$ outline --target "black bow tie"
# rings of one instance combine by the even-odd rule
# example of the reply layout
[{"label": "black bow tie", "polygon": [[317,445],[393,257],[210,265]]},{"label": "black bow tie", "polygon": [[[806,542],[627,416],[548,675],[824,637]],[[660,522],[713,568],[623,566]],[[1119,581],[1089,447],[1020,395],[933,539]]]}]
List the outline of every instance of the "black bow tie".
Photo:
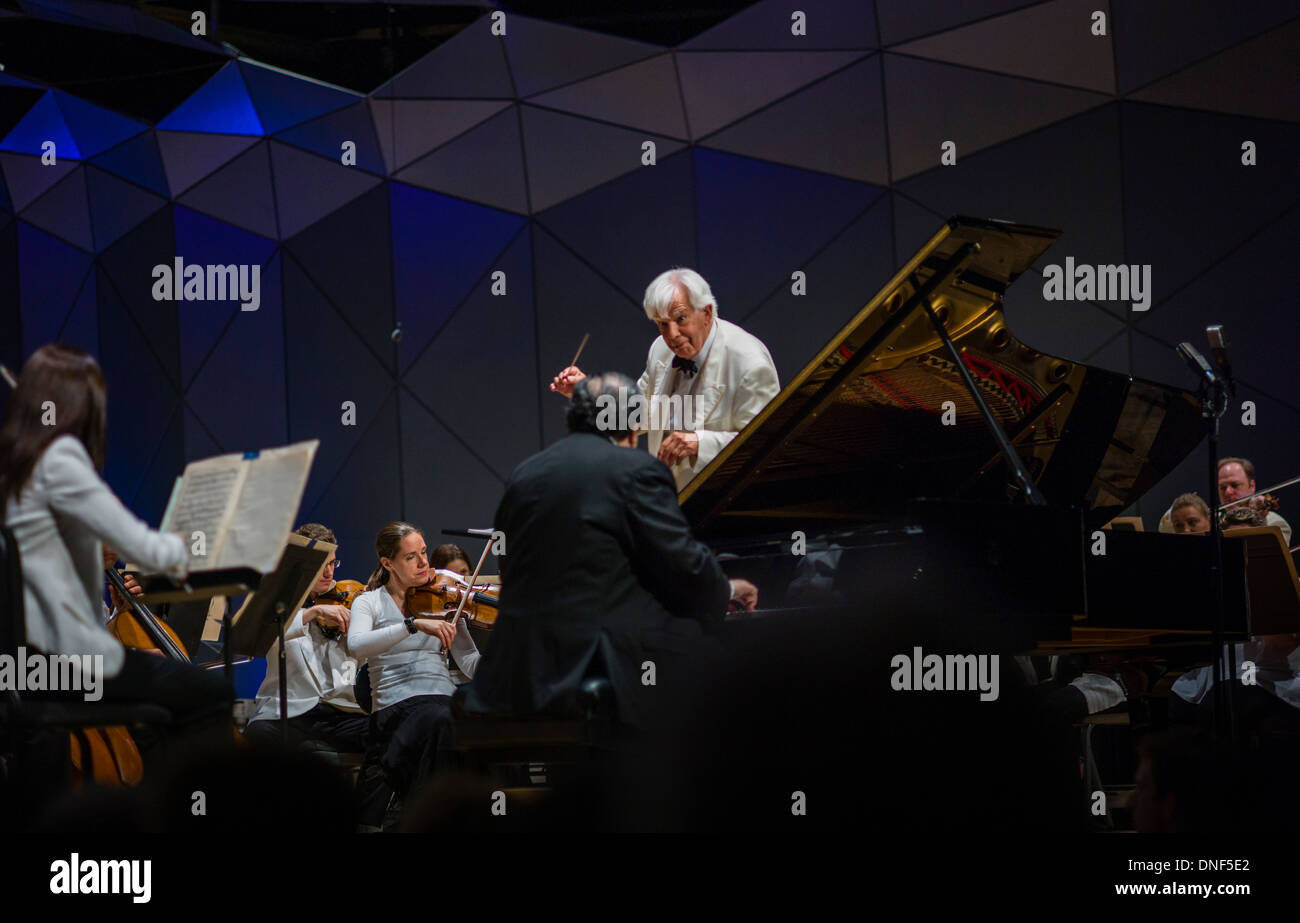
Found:
[{"label": "black bow tie", "polygon": [[672,367],[683,371],[687,376],[692,377],[698,373],[698,367],[694,360],[690,359],[685,359],[675,355],[672,361]]}]

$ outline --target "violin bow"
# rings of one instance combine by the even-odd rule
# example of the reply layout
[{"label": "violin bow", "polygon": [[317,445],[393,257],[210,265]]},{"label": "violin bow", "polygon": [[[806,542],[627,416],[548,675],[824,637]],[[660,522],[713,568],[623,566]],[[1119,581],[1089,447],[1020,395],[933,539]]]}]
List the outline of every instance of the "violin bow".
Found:
[{"label": "violin bow", "polygon": [[[473,588],[492,546],[490,539],[486,544],[478,562],[469,580],[468,587],[462,590],[459,604],[450,621],[454,631],[458,629],[458,621],[473,592]],[[449,658],[450,644],[443,647],[442,654],[445,660]]]}]

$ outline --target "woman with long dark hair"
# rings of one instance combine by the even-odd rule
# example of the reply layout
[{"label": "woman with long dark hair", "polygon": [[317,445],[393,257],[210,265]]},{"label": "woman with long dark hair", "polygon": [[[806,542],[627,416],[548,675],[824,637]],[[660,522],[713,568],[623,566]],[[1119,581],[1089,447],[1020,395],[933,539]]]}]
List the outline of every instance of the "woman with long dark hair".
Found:
[{"label": "woman with long dark hair", "polygon": [[392,522],[383,527],[375,540],[379,563],[368,583],[369,590],[353,600],[347,646],[354,656],[367,658],[374,705],[372,716],[372,741],[388,782],[403,800],[435,771],[440,753],[448,749],[451,719],[450,700],[455,690],[445,649],[463,673],[472,677],[480,655],[463,620],[456,628],[442,619],[408,617],[405,611],[406,590],[427,583],[431,568],[422,530],[407,522]]},{"label": "woman with long dark hair", "polygon": [[13,531],[21,560],[27,644],[48,655],[90,656],[85,663],[102,665],[103,702],[155,702],[172,712],[175,728],[207,727],[229,718],[233,693],[223,678],[184,664],[123,647],[104,625],[102,544],[106,542],[130,560],[160,572],[184,576],[189,560],[183,537],[154,531],[127,510],[100,476],[106,445],[106,384],[95,358],[71,347],[50,344],[37,350],[25,363],[0,425],[0,496],[6,525]]}]

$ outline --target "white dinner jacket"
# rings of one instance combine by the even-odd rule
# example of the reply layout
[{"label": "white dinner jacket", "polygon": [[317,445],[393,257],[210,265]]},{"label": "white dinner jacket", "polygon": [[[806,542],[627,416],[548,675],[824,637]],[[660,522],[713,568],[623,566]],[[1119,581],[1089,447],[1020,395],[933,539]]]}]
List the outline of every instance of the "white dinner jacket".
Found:
[{"label": "white dinner jacket", "polygon": [[[672,472],[679,491],[721,451],[780,391],[778,375],[768,349],[759,339],[736,325],[715,316],[717,331],[704,365],[697,373],[700,379],[693,391],[694,430],[699,436],[698,455],[672,466]],[[661,337],[656,337],[649,350],[645,371],[638,381],[639,392],[649,401],[656,396],[671,397],[673,386],[672,352]],[[657,455],[665,430],[650,429],[647,448],[652,455]]]}]

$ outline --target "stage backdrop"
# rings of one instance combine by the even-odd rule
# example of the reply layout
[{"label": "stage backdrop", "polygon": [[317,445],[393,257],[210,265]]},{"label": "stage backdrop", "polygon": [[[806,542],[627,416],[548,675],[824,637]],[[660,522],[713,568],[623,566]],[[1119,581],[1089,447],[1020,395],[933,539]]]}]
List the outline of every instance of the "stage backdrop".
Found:
[{"label": "stage backdrop", "polygon": [[[1226,323],[1254,426],[1237,406],[1225,419],[1225,450],[1257,459],[1263,482],[1294,474],[1300,406],[1295,393],[1295,228],[1300,195],[1300,26],[1293,3],[1141,2],[773,2],[769,0],[672,49],[509,15],[504,38],[488,14],[365,97],[234,56],[168,116],[151,125],[0,72],[0,351],[11,366],[42,344],[61,339],[99,355],[110,382],[109,482],[142,517],[157,523],[173,480],[187,460],[317,437],[322,444],[298,519],[329,523],[342,537],[343,576],[365,578],[377,527],[397,517],[425,525],[432,546],[443,527],[488,526],[511,468],[562,434],[563,403],[546,386],[589,331],[582,367],[639,373],[655,331],[639,308],[644,285],[665,267],[695,266],[711,281],[721,314],[765,339],[786,379],[952,214],[998,217],[1064,229],[1063,237],[1009,295],[1010,329],[1040,351],[1176,385],[1192,384],[1172,347],[1212,322]],[[1070,257],[1077,263],[1150,265],[1151,303],[1142,313],[1119,301],[1044,301],[1042,270]],[[257,269],[257,297],[237,301],[205,289],[184,300],[156,287],[155,267],[177,262]],[[1204,487],[1203,462],[1195,456],[1141,504],[1149,528],[1175,493]],[[792,293],[795,272],[805,274],[806,294]]]}]

